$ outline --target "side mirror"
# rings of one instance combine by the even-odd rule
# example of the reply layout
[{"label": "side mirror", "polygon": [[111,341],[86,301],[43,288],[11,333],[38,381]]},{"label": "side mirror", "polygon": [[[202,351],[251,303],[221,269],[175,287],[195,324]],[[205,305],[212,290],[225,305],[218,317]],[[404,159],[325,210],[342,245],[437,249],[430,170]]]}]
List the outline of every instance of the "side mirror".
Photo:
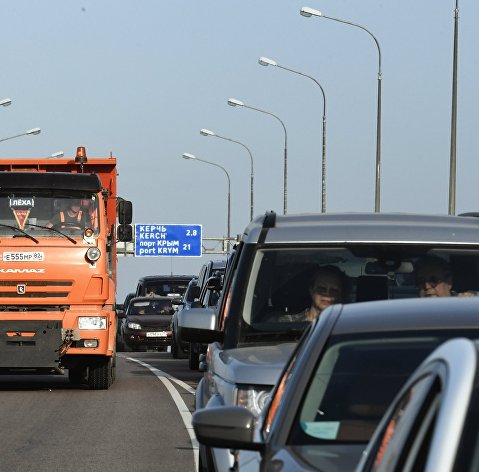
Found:
[{"label": "side mirror", "polygon": [[121,199],[118,203],[118,207],[117,211],[118,215],[118,218],[120,225],[130,225],[132,222],[132,202],[130,201]]},{"label": "side mirror", "polygon": [[122,242],[129,242],[133,240],[133,230],[131,225],[129,224],[120,224],[117,228],[117,239]]}]

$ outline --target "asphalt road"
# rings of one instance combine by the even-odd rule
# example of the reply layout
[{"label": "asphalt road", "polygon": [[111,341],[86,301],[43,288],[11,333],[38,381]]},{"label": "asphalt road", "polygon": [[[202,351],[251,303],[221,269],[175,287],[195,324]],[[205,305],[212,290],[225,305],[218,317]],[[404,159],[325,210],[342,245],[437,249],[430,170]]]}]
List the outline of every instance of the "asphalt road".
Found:
[{"label": "asphalt road", "polygon": [[153,352],[139,353],[118,353],[116,380],[108,391],[92,391],[82,387],[72,387],[66,376],[0,376],[0,470],[11,471],[34,471],[38,472],[67,471],[137,472],[148,471],[194,471],[197,451],[191,428],[187,428],[194,405],[194,389],[202,374],[190,371],[187,360],[172,359],[170,354]]}]

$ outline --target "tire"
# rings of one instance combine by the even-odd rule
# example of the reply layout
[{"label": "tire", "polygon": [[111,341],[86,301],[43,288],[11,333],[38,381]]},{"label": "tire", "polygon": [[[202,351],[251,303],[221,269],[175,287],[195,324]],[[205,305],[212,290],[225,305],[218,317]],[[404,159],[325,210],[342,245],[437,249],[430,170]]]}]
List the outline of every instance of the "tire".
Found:
[{"label": "tire", "polygon": [[179,343],[177,345],[177,358],[181,359],[185,359],[189,358],[189,353],[183,349],[182,345],[183,344]]},{"label": "tire", "polygon": [[71,384],[77,386],[87,383],[86,374],[86,368],[84,367],[77,367],[73,368],[69,368],[68,371],[68,377]]},{"label": "tire", "polygon": [[101,359],[100,359],[89,366],[88,371],[88,375],[87,382],[90,389],[95,390],[104,390],[109,388],[113,382],[114,377],[115,375],[114,371],[115,367],[113,361],[111,357],[106,357]]},{"label": "tire", "polygon": [[199,368],[199,355],[197,349],[193,347],[193,343],[190,343],[189,358],[189,369],[192,370],[198,370]]},{"label": "tire", "polygon": [[174,334],[173,334],[172,338],[171,349],[171,356],[176,359],[176,358],[180,357],[178,355],[178,347],[179,347],[176,341]]}]

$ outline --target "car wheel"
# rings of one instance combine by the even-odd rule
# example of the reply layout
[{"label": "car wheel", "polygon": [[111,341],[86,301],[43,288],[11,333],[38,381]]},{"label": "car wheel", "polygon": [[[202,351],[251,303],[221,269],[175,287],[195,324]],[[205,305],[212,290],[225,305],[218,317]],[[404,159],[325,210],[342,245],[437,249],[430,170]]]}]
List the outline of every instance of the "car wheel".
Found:
[{"label": "car wheel", "polygon": [[192,370],[198,370],[199,368],[199,357],[197,349],[193,348],[193,343],[190,343],[189,358],[189,369]]},{"label": "car wheel", "polygon": [[171,354],[174,359],[178,358],[178,345],[176,342],[175,337],[173,334],[171,345]]}]

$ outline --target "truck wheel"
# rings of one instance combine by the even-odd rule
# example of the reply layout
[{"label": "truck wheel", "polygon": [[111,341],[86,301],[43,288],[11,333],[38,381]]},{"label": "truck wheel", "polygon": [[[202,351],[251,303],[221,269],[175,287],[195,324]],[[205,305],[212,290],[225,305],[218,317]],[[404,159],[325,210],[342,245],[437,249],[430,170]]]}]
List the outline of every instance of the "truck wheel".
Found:
[{"label": "truck wheel", "polygon": [[114,367],[113,362],[111,357],[107,357],[99,360],[88,367],[88,384],[89,388],[93,390],[97,390],[108,389],[111,385],[113,381],[114,375]]},{"label": "truck wheel", "polygon": [[75,368],[69,368],[68,371],[68,377],[71,384],[77,386],[83,384],[87,382],[86,375],[86,368],[82,367],[77,367]]}]

